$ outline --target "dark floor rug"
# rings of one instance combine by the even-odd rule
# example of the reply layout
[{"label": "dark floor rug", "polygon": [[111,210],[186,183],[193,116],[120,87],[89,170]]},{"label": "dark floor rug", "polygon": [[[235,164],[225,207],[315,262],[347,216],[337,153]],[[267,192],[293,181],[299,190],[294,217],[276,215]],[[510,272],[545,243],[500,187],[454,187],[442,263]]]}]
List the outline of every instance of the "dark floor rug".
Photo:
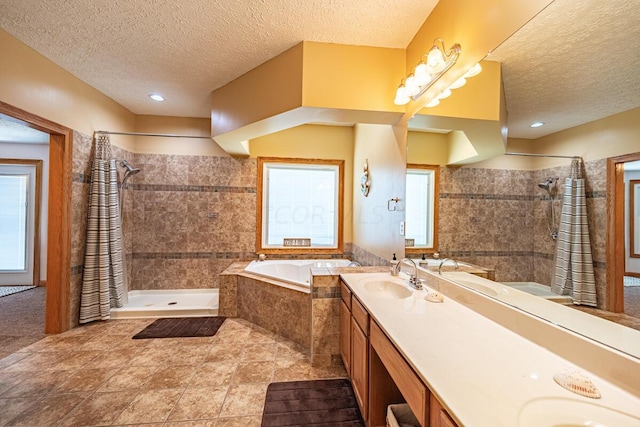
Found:
[{"label": "dark floor rug", "polygon": [[365,427],[358,407],[350,381],[345,379],[302,381],[273,383],[268,386],[261,427],[296,427],[308,426],[319,427]]},{"label": "dark floor rug", "polygon": [[215,335],[218,330],[225,320],[225,317],[190,317],[186,318],[166,318],[158,319],[131,338],[136,339],[159,338],[194,337],[207,337]]}]

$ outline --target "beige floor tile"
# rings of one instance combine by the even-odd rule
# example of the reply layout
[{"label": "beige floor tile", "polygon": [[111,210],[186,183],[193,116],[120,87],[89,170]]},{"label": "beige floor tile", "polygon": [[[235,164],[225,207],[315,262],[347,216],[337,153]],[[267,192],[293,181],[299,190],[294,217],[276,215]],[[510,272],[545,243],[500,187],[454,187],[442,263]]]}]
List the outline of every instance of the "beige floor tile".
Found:
[{"label": "beige floor tile", "polygon": [[214,419],[210,420],[201,420],[183,421],[167,422],[163,424],[163,427],[215,427],[217,420]]},{"label": "beige floor tile", "polygon": [[2,369],[16,363],[21,360],[29,356],[29,353],[0,353],[0,357],[1,355],[2,357],[0,360],[0,369]]},{"label": "beige floor tile", "polygon": [[28,427],[57,425],[70,411],[84,400],[88,396],[85,394],[64,394],[60,395],[52,395],[39,399],[36,404],[31,406],[8,422],[6,426],[23,426]]},{"label": "beige floor tile", "polygon": [[232,381],[234,384],[247,383],[267,383],[273,381],[274,367],[274,362],[270,361],[257,361],[255,362],[252,361],[248,362],[240,362],[237,367],[234,375]]},{"label": "beige floor tile", "polygon": [[43,352],[39,353],[32,353],[27,357],[5,368],[6,371],[32,371],[51,370],[55,370],[56,362],[60,360],[68,354],[68,352]]},{"label": "beige floor tile", "polygon": [[193,366],[198,365],[203,362],[210,349],[211,345],[207,344],[206,346],[202,345],[187,345],[175,350],[165,358],[166,363],[180,365],[191,365]]},{"label": "beige floor tile", "polygon": [[138,424],[146,422],[152,423],[165,421],[182,394],[183,390],[165,389],[161,390],[150,390],[139,393],[131,403],[120,415],[115,421],[113,425],[126,424]]},{"label": "beige floor tile", "polygon": [[21,397],[23,398],[4,399],[0,399],[0,426],[4,426],[11,420],[16,417],[23,412],[27,411],[32,405],[38,405],[38,400],[31,397]]},{"label": "beige floor tile", "polygon": [[30,373],[21,377],[19,382],[2,394],[2,398],[21,397],[26,396],[35,397],[45,395],[51,392],[68,378],[74,372],[70,371],[42,371]]},{"label": "beige floor tile", "polygon": [[277,354],[278,344],[274,342],[272,343],[266,343],[246,344],[243,349],[241,356],[241,361],[274,361]]},{"label": "beige floor tile", "polygon": [[261,416],[252,416],[250,417],[245,417],[223,418],[219,418],[217,423],[215,427],[261,427]]},{"label": "beige floor tile", "polygon": [[77,371],[69,378],[58,386],[54,391],[56,393],[66,393],[91,392],[96,390],[117,372],[117,370],[113,368],[102,368],[100,369],[85,369]]},{"label": "beige floor tile", "polygon": [[199,366],[194,375],[189,387],[216,387],[230,384],[232,376],[236,369],[237,361],[233,359],[212,363],[204,363]]},{"label": "beige floor tile", "polygon": [[0,369],[0,397],[8,390],[22,381],[22,379],[29,373],[21,372],[7,372]]},{"label": "beige floor tile", "polygon": [[155,372],[160,368],[156,367],[147,367],[127,366],[116,373],[97,390],[100,392],[112,392],[124,390],[134,390],[142,388],[152,377]]},{"label": "beige floor tile", "polygon": [[251,332],[248,339],[247,343],[275,343],[279,341],[279,336],[274,333],[261,328],[254,328]]},{"label": "beige floor tile", "polygon": [[254,415],[261,415],[264,407],[264,402],[268,385],[266,382],[262,384],[239,384],[231,386],[228,392],[220,414],[220,418],[229,417],[245,416]]},{"label": "beige floor tile", "polygon": [[169,421],[190,420],[213,419],[218,417],[228,390],[228,386],[222,386],[213,388],[188,388],[184,393],[174,408],[169,417]]},{"label": "beige floor tile", "polygon": [[218,340],[213,343],[204,357],[204,362],[212,362],[223,361],[231,359],[239,359],[245,345],[243,341],[237,342],[235,341],[229,342],[225,340]]},{"label": "beige floor tile", "polygon": [[310,362],[303,360],[284,359],[286,360],[277,360],[275,364],[274,378],[274,382],[306,380],[314,379]]},{"label": "beige floor tile", "polygon": [[79,369],[86,368],[88,363],[92,361],[97,358],[102,359],[104,358],[105,354],[103,351],[93,350],[87,351],[74,351],[70,352],[67,356],[57,360],[55,364],[55,368],[61,370],[75,370]]},{"label": "beige floor tile", "polygon": [[168,366],[166,367],[162,367],[156,371],[150,380],[144,386],[145,389],[173,389],[186,388],[193,376],[196,370],[196,366]]},{"label": "beige floor tile", "polygon": [[95,393],[89,397],[75,408],[72,412],[62,420],[61,427],[89,426],[98,425],[110,425],[131,402],[137,394],[137,390],[130,390],[128,391],[121,391],[114,393]]},{"label": "beige floor tile", "polygon": [[112,349],[120,345],[122,341],[122,337],[114,335],[99,335],[92,338],[77,349],[82,350],[99,350],[104,351]]}]

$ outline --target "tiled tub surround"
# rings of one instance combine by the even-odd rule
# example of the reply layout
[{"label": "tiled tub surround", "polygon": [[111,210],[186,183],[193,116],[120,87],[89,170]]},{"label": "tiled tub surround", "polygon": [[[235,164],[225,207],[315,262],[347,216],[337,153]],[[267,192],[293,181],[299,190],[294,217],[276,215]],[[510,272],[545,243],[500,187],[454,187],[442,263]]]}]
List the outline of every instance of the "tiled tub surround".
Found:
[{"label": "tiled tub surround", "polygon": [[340,297],[339,276],[340,272],[367,272],[388,271],[386,267],[360,267],[312,268],[312,281],[309,291],[305,292],[288,288],[285,283],[248,273],[244,270],[249,262],[235,262],[220,275],[220,289],[219,312],[221,316],[239,317],[286,338],[298,344],[310,356],[312,364],[317,367],[342,366],[339,351],[339,303]]},{"label": "tiled tub surround", "polygon": [[[559,177],[555,207],[557,224],[560,217],[565,178],[570,175],[570,161],[565,166],[534,171],[469,168],[443,168],[441,172],[439,210],[439,246],[441,257],[448,256],[484,267],[494,268],[497,282],[532,281],[549,285],[552,277],[555,245],[547,230],[549,203],[548,196],[536,185],[550,177]],[[585,163],[583,173],[586,183],[588,220],[595,271],[599,308],[605,307],[606,236],[606,159]]]}]

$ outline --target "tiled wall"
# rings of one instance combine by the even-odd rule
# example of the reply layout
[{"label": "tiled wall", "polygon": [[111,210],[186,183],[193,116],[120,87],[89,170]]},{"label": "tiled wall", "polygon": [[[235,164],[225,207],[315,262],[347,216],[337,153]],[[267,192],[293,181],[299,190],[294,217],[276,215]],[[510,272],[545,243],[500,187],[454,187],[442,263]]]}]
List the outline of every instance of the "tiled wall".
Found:
[{"label": "tiled wall", "polygon": [[159,289],[218,288],[218,275],[234,260],[255,257],[256,197],[255,189],[256,163],[254,159],[235,159],[227,157],[186,156],[147,154],[135,154],[130,163],[142,171],[129,179],[125,208],[125,226],[131,251],[131,261],[130,290]]},{"label": "tiled wall", "polygon": [[[467,168],[445,168],[441,170],[440,193],[439,248],[442,256],[450,256],[482,266],[495,268],[496,281],[534,281],[549,285],[551,281],[555,243],[551,238],[547,229],[550,202],[545,192],[536,185],[550,177],[559,177],[558,193],[555,201],[556,225],[560,217],[564,181],[570,174],[570,160],[567,160],[567,166],[531,171]],[[606,228],[606,159],[584,163],[583,173],[586,183],[588,217],[598,296],[598,307],[605,308]]]}]

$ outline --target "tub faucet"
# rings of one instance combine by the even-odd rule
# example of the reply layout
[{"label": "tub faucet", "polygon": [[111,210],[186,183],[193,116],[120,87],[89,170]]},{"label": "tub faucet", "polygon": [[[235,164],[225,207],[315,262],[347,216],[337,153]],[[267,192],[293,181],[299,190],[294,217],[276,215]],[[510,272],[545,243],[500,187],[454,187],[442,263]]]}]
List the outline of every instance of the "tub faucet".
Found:
[{"label": "tub faucet", "polygon": [[443,266],[447,261],[453,261],[456,270],[459,269],[459,266],[457,262],[452,258],[445,258],[440,264],[438,270],[438,272],[441,276],[442,272],[441,270]]},{"label": "tub faucet", "polygon": [[401,261],[396,264],[393,271],[394,275],[398,275],[396,274],[399,273],[401,264],[405,261],[413,266],[413,271],[408,280],[410,287],[414,288],[414,289],[418,290],[422,289],[422,284],[418,281],[417,276],[417,266],[415,262],[411,259],[407,258],[403,258]]}]

